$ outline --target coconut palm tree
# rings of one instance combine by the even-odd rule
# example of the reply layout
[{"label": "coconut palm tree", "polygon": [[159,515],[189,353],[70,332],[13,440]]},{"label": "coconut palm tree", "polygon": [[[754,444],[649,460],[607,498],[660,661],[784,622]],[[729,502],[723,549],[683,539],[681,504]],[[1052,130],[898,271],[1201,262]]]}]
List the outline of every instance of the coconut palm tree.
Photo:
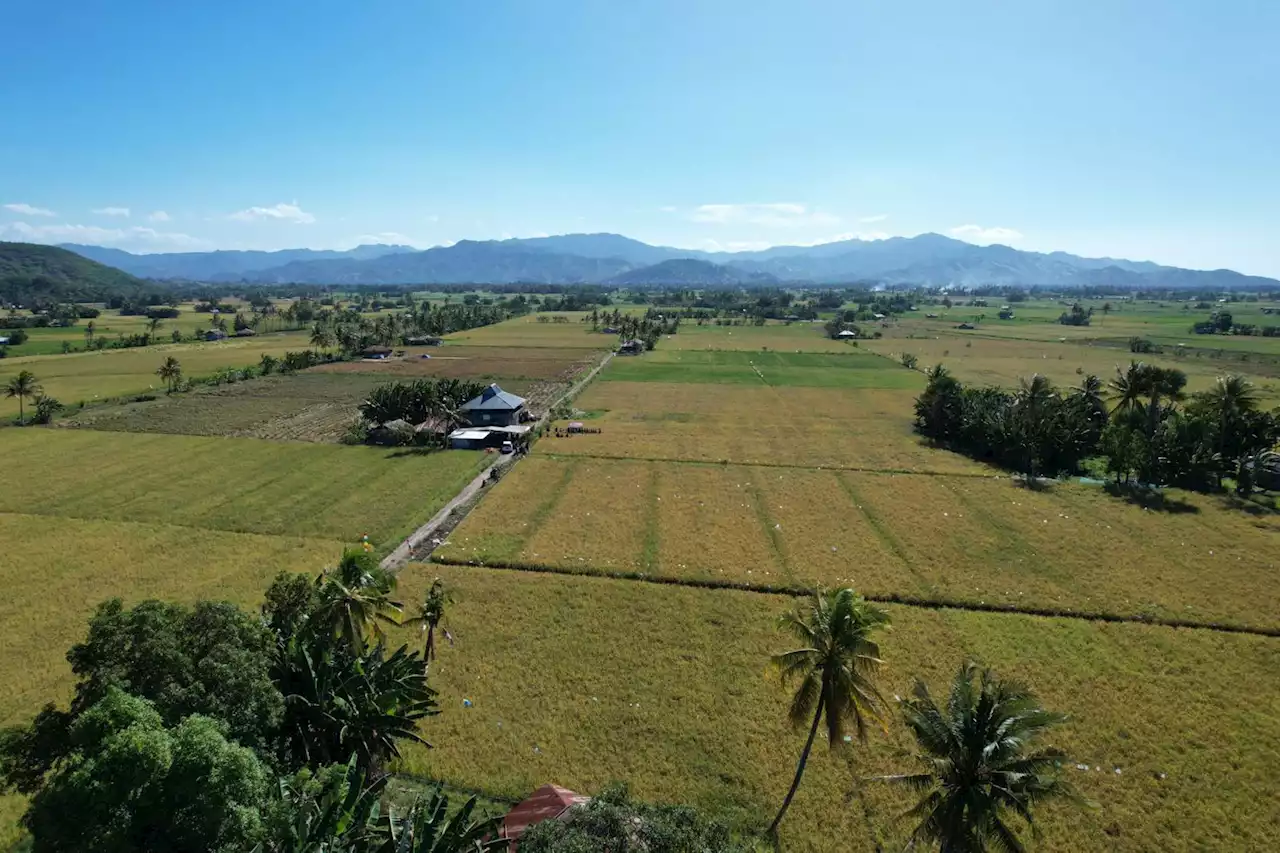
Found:
[{"label": "coconut palm tree", "polygon": [[156,371],[157,375],[167,383],[168,393],[172,394],[175,389],[182,378],[182,369],[178,360],[173,356],[168,356],[162,364]]},{"label": "coconut palm tree", "polygon": [[334,637],[342,640],[358,654],[363,653],[369,634],[380,642],[386,639],[380,623],[398,624],[402,605],[390,597],[395,582],[379,568],[371,556],[358,552],[349,552],[344,555],[337,568],[324,573],[316,579],[319,621],[328,625]]},{"label": "coconut palm tree", "polygon": [[147,322],[148,337],[154,339],[156,332],[163,322],[162,318],[152,317]]},{"label": "coconut palm tree", "polygon": [[423,655],[424,663],[428,665],[435,657],[435,630],[440,624],[445,614],[446,605],[452,603],[452,599],[446,590],[443,581],[437,577],[433,582],[419,608],[419,615],[413,620],[419,623],[426,637]]},{"label": "coconut palm tree", "polygon": [[788,712],[789,721],[798,728],[810,722],[810,730],[791,786],[768,832],[775,835],[799,786],[820,725],[825,721],[829,747],[841,747],[850,726],[861,741],[865,741],[869,722],[883,723],[882,714],[884,703],[873,681],[881,662],[878,647],[871,636],[890,622],[887,612],[872,605],[849,588],[828,591],[819,589],[780,620],[778,629],[787,631],[799,641],[800,647],[773,657],[784,681],[799,681]]},{"label": "coconut palm tree", "polygon": [[1220,376],[1209,389],[1200,395],[1209,410],[1216,414],[1220,424],[1225,424],[1257,409],[1259,400],[1251,382],[1238,375]]},{"label": "coconut palm tree", "polygon": [[310,344],[318,349],[323,350],[328,349],[333,344],[333,335],[331,331],[327,326],[317,322],[312,327],[310,339]]},{"label": "coconut palm tree", "polygon": [[924,795],[903,817],[917,822],[912,833],[913,842],[936,844],[943,853],[982,853],[987,850],[1022,851],[1024,847],[1007,819],[1016,815],[1034,832],[1033,808],[1049,799],[1081,799],[1057,773],[1065,756],[1055,748],[1040,749],[1034,744],[1046,731],[1065,720],[1064,715],[1044,710],[1030,690],[1015,682],[1001,680],[969,661],[958,670],[945,705],[939,705],[923,682],[916,681],[912,697],[902,701],[903,716],[919,747],[918,760],[924,767],[918,773],[881,777],[877,779],[905,785]]},{"label": "coconut palm tree", "polygon": [[5,390],[5,398],[18,398],[20,410],[20,424],[25,424],[25,418],[24,401],[41,393],[42,388],[34,374],[28,370],[23,370],[10,379]]},{"label": "coconut palm tree", "polygon": [[1149,367],[1141,361],[1131,361],[1130,365],[1123,370],[1117,366],[1116,375],[1108,385],[1115,403],[1111,414],[1123,414],[1142,409],[1142,399],[1148,395],[1149,383]]},{"label": "coconut palm tree", "polygon": [[96,331],[96,323],[91,319],[86,325],[84,332],[87,345],[91,345]]}]

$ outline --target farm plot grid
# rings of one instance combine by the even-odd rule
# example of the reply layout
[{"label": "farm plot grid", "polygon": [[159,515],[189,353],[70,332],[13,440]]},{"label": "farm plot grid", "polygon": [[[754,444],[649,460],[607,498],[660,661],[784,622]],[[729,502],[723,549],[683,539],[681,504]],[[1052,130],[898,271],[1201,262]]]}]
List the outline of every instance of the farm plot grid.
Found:
[{"label": "farm plot grid", "polygon": [[[448,566],[409,566],[401,575],[401,592],[412,600],[439,574],[456,594],[448,622],[456,644],[442,649],[431,670],[444,712],[423,725],[436,749],[409,747],[398,769],[503,796],[517,798],[548,779],[592,793],[613,779],[626,779],[636,797],[695,804],[747,829],[761,830],[786,791],[805,734],[786,727],[788,693],[768,666],[769,656],[791,646],[772,626],[791,601],[785,597]],[[942,689],[965,656],[1033,685],[1047,707],[1066,712],[1071,721],[1051,739],[1071,757],[1067,778],[1101,806],[1095,811],[1053,807],[1038,813],[1038,851],[1272,849],[1280,842],[1280,827],[1267,816],[1280,760],[1280,718],[1266,710],[1276,704],[1280,646],[1271,638],[1126,624],[890,606],[893,628],[880,639],[885,665],[879,685],[887,698],[908,693],[915,675]],[[874,786],[866,777],[909,770],[909,738],[895,720],[885,736],[873,731],[868,745],[837,753],[818,745],[782,833],[783,850],[821,852],[906,848],[903,827],[892,819],[910,803],[899,789]],[[1237,700],[1242,683],[1255,692],[1247,703]],[[418,643],[417,631],[397,635]]]},{"label": "farm plot grid", "polygon": [[1270,581],[1280,566],[1280,519],[1215,512],[1211,498],[1191,498],[1195,512],[1170,515],[1120,504],[1093,486],[1059,485],[1045,491],[1029,491],[1004,478],[949,477],[720,465],[534,457],[506,477],[435,554],[442,561],[608,574],[631,573],[689,581],[776,588],[849,584],[870,597],[1280,630],[1280,592]]}]

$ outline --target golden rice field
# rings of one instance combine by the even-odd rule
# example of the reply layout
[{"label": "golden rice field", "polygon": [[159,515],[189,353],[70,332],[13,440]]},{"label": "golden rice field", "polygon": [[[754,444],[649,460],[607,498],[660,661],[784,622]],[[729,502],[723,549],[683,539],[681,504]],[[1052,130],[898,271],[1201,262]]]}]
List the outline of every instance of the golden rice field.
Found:
[{"label": "golden rice field", "polygon": [[33,428],[0,430],[0,448],[7,481],[24,485],[0,492],[0,512],[19,512],[38,516],[170,524],[221,531],[314,537],[353,543],[366,533],[378,548],[393,546],[447,502],[485,464],[484,454],[450,451],[423,455],[373,448],[244,439]]},{"label": "golden rice field", "polygon": [[1043,491],[1030,491],[1006,477],[948,477],[729,465],[702,465],[533,456],[508,475],[435,553],[445,561],[524,565],[583,572],[642,572],[664,577],[769,587],[850,584],[868,595],[945,602],[1280,629],[1280,588],[1271,582],[1280,568],[1280,518],[1221,510],[1216,498],[1188,495],[1183,513],[1152,512],[1118,501],[1096,486],[1060,484]]},{"label": "golden rice field", "polygon": [[536,453],[624,458],[837,468],[858,470],[985,474],[991,469],[959,455],[928,451],[911,429],[915,391],[875,389],[842,390],[818,388],[609,381],[593,383],[573,404],[590,414],[589,425],[602,431],[559,439],[553,435],[537,445]]},{"label": "golden rice field", "polygon": [[916,355],[922,368],[941,363],[963,382],[981,385],[1016,386],[1020,380],[1039,373],[1061,387],[1078,385],[1083,374],[1094,374],[1106,381],[1115,376],[1117,367],[1125,367],[1134,359],[1182,370],[1188,375],[1188,392],[1204,390],[1218,377],[1229,372],[1246,375],[1266,398],[1280,398],[1280,379],[1252,373],[1250,363],[1188,356],[1132,355],[1127,349],[1050,341],[1015,340],[973,335],[960,331],[947,330],[934,337],[894,337],[862,342],[862,348],[896,359],[902,352]]},{"label": "golden rice field", "polygon": [[[401,593],[408,601],[420,595],[435,574],[445,578],[456,598],[445,623],[455,638],[431,668],[444,712],[422,727],[436,748],[409,747],[401,769],[508,797],[518,797],[548,781],[591,793],[613,779],[625,779],[638,797],[701,805],[745,827],[763,828],[786,791],[804,738],[784,723],[788,696],[768,665],[769,656],[790,647],[772,626],[791,601],[779,596],[444,566],[411,566],[401,574]],[[1280,825],[1274,818],[1275,768],[1280,760],[1280,715],[1276,715],[1280,645],[1268,638],[1158,627],[892,606],[893,627],[880,643],[886,664],[880,682],[885,696],[904,695],[917,674],[939,686],[968,655],[1031,684],[1049,707],[1072,715],[1051,741],[1069,752],[1068,776],[1099,808],[1082,811],[1056,806],[1040,811],[1041,851],[1268,850],[1280,845]],[[869,744],[838,755],[818,746],[782,832],[783,849],[810,853],[905,848],[904,828],[890,819],[909,803],[904,794],[863,781],[864,777],[909,769],[909,738],[895,721],[887,735],[872,733]]]},{"label": "golden rice field", "polygon": [[[154,372],[169,355],[178,359],[186,377],[200,377],[210,375],[224,368],[236,368],[255,365],[265,353],[275,357],[310,347],[306,333],[287,333],[256,338],[234,339],[211,343],[175,344],[95,352],[9,358],[0,361],[0,384],[23,370],[30,370],[37,378],[45,393],[68,405],[163,389],[165,384]],[[0,418],[18,414],[17,400],[0,398]]]}]

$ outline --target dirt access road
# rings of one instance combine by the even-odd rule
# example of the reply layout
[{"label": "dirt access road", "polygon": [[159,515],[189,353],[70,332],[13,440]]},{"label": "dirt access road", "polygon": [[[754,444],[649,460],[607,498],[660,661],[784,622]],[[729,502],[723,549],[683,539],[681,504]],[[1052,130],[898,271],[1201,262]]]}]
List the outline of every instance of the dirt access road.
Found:
[{"label": "dirt access road", "polygon": [[[423,550],[433,536],[447,521],[454,526],[463,519],[495,467],[511,468],[518,461],[518,457],[511,455],[498,455],[492,464],[488,465],[426,523],[417,529],[379,564],[384,570],[395,572],[411,560],[415,552]],[[615,354],[610,351],[588,374],[573,385],[553,403],[535,424],[535,431],[549,423],[551,410],[565,401],[574,397],[608,364]],[[461,515],[454,518],[454,513],[459,511]]]}]

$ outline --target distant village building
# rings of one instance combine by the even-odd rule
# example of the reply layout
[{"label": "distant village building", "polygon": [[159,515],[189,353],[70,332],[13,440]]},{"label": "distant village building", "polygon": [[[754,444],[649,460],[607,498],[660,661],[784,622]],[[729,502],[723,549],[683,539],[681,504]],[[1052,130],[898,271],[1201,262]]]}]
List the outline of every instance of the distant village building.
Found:
[{"label": "distant village building", "polygon": [[846,329],[839,332],[836,336],[837,339],[845,340],[850,339],[855,339],[859,336],[855,331]]},{"label": "distant village building", "polygon": [[407,346],[440,346],[443,342],[442,338],[435,336],[409,336],[404,339]]},{"label": "distant village building", "polygon": [[645,350],[645,345],[643,341],[637,339],[633,339],[622,343],[617,351],[618,355],[641,355]]},{"label": "distant village building", "polygon": [[210,329],[205,334],[205,341],[216,341],[223,340],[227,338],[226,332],[219,329]]}]

